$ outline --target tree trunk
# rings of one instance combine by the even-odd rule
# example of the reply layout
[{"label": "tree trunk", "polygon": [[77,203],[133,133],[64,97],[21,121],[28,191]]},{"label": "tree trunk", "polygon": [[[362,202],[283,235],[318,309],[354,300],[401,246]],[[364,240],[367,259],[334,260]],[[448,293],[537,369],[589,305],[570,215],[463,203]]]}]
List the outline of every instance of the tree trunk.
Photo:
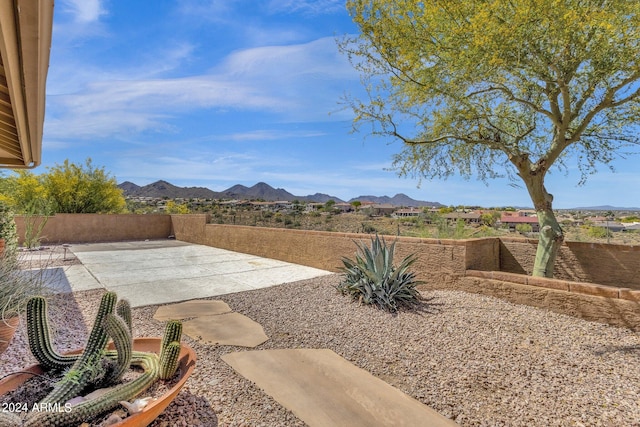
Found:
[{"label": "tree trunk", "polygon": [[540,171],[537,173],[520,174],[526,185],[538,217],[538,221],[540,229],[538,244],[532,276],[552,278],[556,256],[564,240],[564,235],[562,229],[556,219],[552,208],[553,196],[547,192],[544,186],[544,172]]},{"label": "tree trunk", "polygon": [[559,225],[552,210],[536,210],[540,228],[539,239],[532,276],[553,278],[553,274],[556,256],[558,251],[562,244],[564,237],[562,230]]}]

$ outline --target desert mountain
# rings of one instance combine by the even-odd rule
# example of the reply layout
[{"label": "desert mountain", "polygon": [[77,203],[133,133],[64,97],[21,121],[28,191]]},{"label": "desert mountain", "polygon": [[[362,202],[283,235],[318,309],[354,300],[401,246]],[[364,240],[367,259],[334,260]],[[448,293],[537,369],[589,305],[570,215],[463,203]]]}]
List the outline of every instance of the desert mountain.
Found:
[{"label": "desert mountain", "polygon": [[236,185],[222,192],[224,194],[229,198],[238,199],[259,199],[273,201],[291,201],[297,198],[297,197],[281,188],[276,189],[263,182],[260,182],[251,187],[247,187],[242,185]]},{"label": "desert mountain", "polygon": [[371,202],[381,204],[390,204],[396,206],[404,206],[421,207],[425,206],[432,207],[440,207],[445,206],[437,202],[421,201],[415,200],[404,194],[400,193],[392,197],[384,196],[374,196],[368,195],[360,196],[356,198],[349,200],[350,203],[354,201],[367,202]]},{"label": "desert mountain", "polygon": [[125,196],[168,198],[207,198],[211,199],[220,198],[219,194],[205,187],[179,187],[162,180],[143,186],[142,187],[128,181],[122,183],[117,186],[123,190]]},{"label": "desert mountain", "polygon": [[[290,201],[297,200],[307,202],[325,203],[330,200],[337,202],[344,202],[340,198],[321,193],[304,196],[296,196],[281,188],[275,188],[263,182],[258,183],[251,187],[238,184],[220,192],[216,192],[204,187],[179,187],[165,181],[161,180],[148,185],[140,186],[128,181],[122,183],[117,186],[123,190],[125,196],[136,197],[173,198],[182,198],[187,199],[194,198],[217,199],[244,199],[253,200],[257,199],[269,201]],[[398,206],[444,206],[436,202],[417,201],[403,194],[398,194],[393,197],[383,196],[361,196],[348,201],[369,201],[375,203],[392,204]]]}]

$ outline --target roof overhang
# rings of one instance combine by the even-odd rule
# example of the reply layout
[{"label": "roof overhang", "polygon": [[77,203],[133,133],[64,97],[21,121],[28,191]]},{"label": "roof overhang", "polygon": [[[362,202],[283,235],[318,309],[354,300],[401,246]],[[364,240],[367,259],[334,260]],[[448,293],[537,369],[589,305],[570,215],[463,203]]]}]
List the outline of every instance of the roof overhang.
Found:
[{"label": "roof overhang", "polygon": [[41,163],[43,127],[44,123],[46,78],[48,69],[52,34],[54,0],[0,0],[0,167],[11,168],[33,168]]}]

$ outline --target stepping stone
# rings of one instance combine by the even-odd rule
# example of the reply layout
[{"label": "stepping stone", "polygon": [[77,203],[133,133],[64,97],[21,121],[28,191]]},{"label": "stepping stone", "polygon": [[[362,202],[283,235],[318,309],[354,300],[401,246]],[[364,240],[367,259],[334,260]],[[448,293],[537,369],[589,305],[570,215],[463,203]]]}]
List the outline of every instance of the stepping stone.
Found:
[{"label": "stepping stone", "polygon": [[206,343],[250,347],[254,347],[268,340],[261,325],[248,317],[236,312],[229,313],[212,316],[203,316],[183,322],[183,332],[195,339]]},{"label": "stepping stone", "polygon": [[203,316],[207,316],[228,313],[232,311],[230,307],[223,301],[219,300],[193,300],[159,307],[153,317],[157,320],[161,321],[182,319]]},{"label": "stepping stone", "polygon": [[310,426],[348,426],[352,427],[389,426],[410,426],[451,427],[457,424],[399,390],[349,362],[329,349],[285,349],[280,350],[245,351],[225,354],[221,358],[241,375],[252,382]]}]

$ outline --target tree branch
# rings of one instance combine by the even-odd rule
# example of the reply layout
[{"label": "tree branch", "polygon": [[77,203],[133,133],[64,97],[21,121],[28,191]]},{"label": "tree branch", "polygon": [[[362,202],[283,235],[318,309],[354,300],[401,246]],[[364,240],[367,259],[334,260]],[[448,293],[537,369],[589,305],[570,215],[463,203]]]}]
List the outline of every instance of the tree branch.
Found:
[{"label": "tree branch", "polygon": [[472,92],[467,95],[467,98],[470,98],[476,95],[497,91],[504,93],[508,99],[516,102],[526,106],[546,116],[551,119],[554,124],[556,123],[556,119],[553,113],[549,111],[544,109],[537,105],[531,102],[521,98],[516,97],[511,90],[505,87],[501,86],[491,86],[491,87],[484,89]]}]

